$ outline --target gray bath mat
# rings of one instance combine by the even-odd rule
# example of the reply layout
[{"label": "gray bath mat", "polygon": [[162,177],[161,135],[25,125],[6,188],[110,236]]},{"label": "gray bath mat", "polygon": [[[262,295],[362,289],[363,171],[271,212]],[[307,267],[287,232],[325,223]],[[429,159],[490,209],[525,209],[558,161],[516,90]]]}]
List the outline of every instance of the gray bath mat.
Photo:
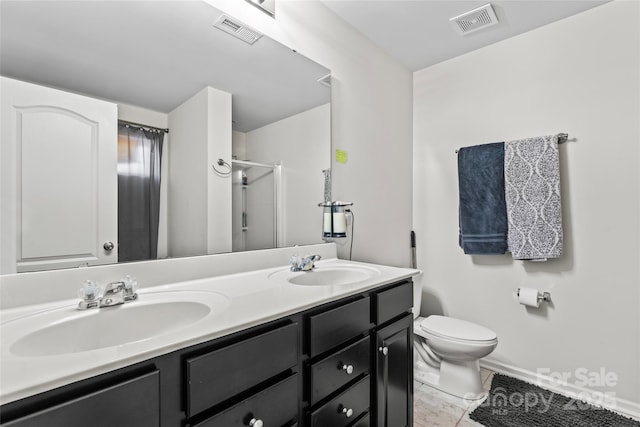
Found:
[{"label": "gray bath mat", "polygon": [[522,381],[500,374],[495,374],[493,378],[490,392],[486,400],[469,415],[471,419],[482,424],[487,427],[640,427],[640,422],[625,417],[608,410],[595,407],[578,400],[563,396]]}]

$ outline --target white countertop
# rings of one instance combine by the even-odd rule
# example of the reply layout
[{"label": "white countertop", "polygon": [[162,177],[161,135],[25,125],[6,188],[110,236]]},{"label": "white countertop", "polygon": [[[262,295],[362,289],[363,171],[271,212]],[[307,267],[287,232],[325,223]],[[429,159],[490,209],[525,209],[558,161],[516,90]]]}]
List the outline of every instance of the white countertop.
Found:
[{"label": "white countertop", "polygon": [[[139,290],[139,300],[124,305],[140,304],[157,297],[170,298],[174,291],[205,292],[214,292],[227,296],[224,303],[226,307],[184,328],[179,328],[148,338],[142,339],[122,345],[71,353],[42,356],[19,356],[11,351],[12,345],[22,337],[36,330],[36,325],[28,320],[34,313],[65,312],[69,315],[88,315],[75,309],[79,300],[73,299],[8,308],[0,311],[1,332],[0,391],[0,404],[4,404],[77,381],[120,368],[180,349],[214,339],[335,300],[419,274],[419,270],[392,267],[333,259],[324,259],[316,263],[317,272],[327,268],[353,265],[377,270],[375,276],[353,284],[333,286],[309,286],[292,284],[282,278],[283,274],[268,276],[288,269],[284,266],[148,287]],[[99,314],[100,310],[118,310],[114,307],[88,310]],[[123,325],[113,325],[117,328],[127,328]]]}]

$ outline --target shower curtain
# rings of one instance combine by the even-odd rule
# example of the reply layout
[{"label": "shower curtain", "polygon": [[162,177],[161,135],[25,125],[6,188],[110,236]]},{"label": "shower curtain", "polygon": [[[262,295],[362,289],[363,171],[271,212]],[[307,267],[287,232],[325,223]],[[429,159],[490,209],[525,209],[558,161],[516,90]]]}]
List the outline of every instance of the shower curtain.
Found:
[{"label": "shower curtain", "polygon": [[123,122],[119,122],[118,127],[118,235],[119,247],[118,262],[152,259],[157,259],[158,234],[160,203],[160,170],[164,130],[149,129],[132,126]]}]

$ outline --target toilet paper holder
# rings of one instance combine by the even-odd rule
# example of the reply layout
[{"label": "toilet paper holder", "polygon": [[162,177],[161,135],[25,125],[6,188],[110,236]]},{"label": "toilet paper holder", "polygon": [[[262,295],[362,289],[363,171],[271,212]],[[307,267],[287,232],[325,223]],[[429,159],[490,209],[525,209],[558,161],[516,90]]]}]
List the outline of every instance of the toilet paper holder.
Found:
[{"label": "toilet paper holder", "polygon": [[[551,300],[551,296],[549,292],[541,292],[543,293],[538,292],[537,298],[538,302],[539,302],[543,301],[548,302]],[[519,298],[520,294],[520,288],[518,288],[517,295]]]}]

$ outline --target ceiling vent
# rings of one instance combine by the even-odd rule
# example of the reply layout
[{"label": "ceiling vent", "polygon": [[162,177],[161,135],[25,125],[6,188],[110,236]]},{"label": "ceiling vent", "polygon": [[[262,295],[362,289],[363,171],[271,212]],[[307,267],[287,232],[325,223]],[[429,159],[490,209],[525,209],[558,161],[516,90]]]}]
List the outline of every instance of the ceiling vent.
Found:
[{"label": "ceiling vent", "polygon": [[221,15],[214,25],[216,28],[220,29],[249,44],[253,44],[262,37],[262,34],[250,28],[244,24],[225,15]]},{"label": "ceiling vent", "polygon": [[498,24],[498,19],[490,3],[473,10],[449,19],[450,21],[460,34],[465,35]]}]

